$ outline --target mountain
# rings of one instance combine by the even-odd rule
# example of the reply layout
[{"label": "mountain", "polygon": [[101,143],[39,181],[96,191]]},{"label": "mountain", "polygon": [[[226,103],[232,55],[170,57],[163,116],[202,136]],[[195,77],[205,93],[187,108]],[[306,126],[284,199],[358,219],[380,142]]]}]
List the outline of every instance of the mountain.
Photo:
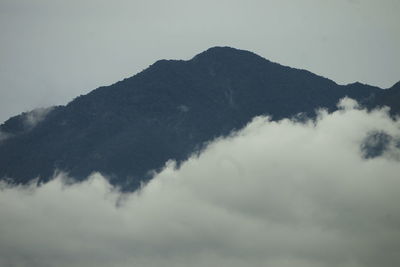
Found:
[{"label": "mountain", "polygon": [[274,120],[296,115],[301,112],[312,117],[316,108],[321,107],[334,110],[339,99],[348,96],[371,108],[378,105],[390,105],[395,112],[399,112],[400,89],[398,84],[387,90],[359,83],[343,86],[305,70],[294,69],[271,62],[251,52],[227,47],[214,47],[197,55],[190,60],[160,60],[138,74],[109,86],[98,88],[86,95],[78,97],[65,106],[59,106],[38,113],[32,112],[13,117],[0,126],[0,176],[16,183],[25,183],[37,177],[41,183],[48,181],[56,170],[63,170],[80,181],[96,170],[108,176],[111,182],[125,189],[136,189],[142,182],[151,178],[151,171],[161,169],[167,160],[174,159],[179,163],[200,150],[208,141],[241,128],[256,115],[270,115]]},{"label": "mountain", "polygon": [[379,92],[376,96],[365,103],[368,107],[372,108],[377,106],[379,107],[386,106],[390,108],[390,113],[393,115],[399,115],[400,113],[400,81],[394,85],[390,88],[385,90],[379,91]]}]

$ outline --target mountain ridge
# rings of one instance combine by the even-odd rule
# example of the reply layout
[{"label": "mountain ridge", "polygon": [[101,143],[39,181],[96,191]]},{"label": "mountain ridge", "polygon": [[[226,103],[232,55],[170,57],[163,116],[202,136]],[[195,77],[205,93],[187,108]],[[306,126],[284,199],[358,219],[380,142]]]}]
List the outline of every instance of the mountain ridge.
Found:
[{"label": "mountain ridge", "polygon": [[[348,96],[371,108],[388,102],[392,107],[396,105],[386,91],[377,87],[356,83],[345,85],[338,85],[333,81],[307,71],[284,66],[265,59],[252,52],[226,47],[213,47],[195,56],[189,60],[159,60],[138,74],[115,83],[109,86],[102,86],[82,96],[77,97],[66,105],[54,107],[34,128],[23,131],[23,116],[14,116],[0,126],[0,131],[11,135],[0,144],[0,177],[12,177],[16,183],[25,183],[38,176],[43,183],[51,178],[56,169],[68,172],[79,181],[94,171],[99,171],[108,176],[111,182],[126,188],[134,189],[151,178],[151,171],[160,169],[167,160],[174,159],[179,163],[198,150],[208,141],[241,128],[255,116],[262,115],[270,115],[275,121],[302,112],[312,117],[315,109],[321,107],[334,110],[339,99]],[[393,92],[400,91],[394,86]]]}]

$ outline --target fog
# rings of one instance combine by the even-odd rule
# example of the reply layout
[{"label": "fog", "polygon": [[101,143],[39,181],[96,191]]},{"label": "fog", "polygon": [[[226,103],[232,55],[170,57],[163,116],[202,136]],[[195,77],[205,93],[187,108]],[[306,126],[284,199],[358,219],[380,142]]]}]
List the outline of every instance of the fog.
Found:
[{"label": "fog", "polygon": [[[339,102],[340,110],[331,113],[321,110],[317,119],[303,123],[293,119],[274,122],[265,117],[257,117],[242,130],[227,137],[212,141],[202,153],[189,159],[178,169],[172,160],[146,185],[134,193],[122,193],[108,184],[106,178],[95,172],[86,182],[72,183],[66,174],[60,174],[51,182],[41,185],[13,186],[2,182],[0,196],[0,266],[219,266],[328,267],[339,266],[352,267],[371,266],[392,267],[400,264],[400,211],[398,207],[400,182],[399,146],[400,122],[389,117],[386,109],[369,112],[361,109],[350,98]],[[381,153],[369,158],[363,157],[363,149],[370,133],[383,132],[391,138]]]}]

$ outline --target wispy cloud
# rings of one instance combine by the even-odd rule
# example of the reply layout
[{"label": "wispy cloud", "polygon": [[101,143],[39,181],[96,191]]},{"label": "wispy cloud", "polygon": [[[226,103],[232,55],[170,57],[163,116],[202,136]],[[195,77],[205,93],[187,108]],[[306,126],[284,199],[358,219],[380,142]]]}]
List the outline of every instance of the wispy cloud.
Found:
[{"label": "wispy cloud", "polygon": [[31,111],[27,112],[22,115],[24,116],[23,118],[25,126],[30,129],[34,127],[40,122],[44,120],[46,116],[53,108],[51,107],[47,108],[38,108]]},{"label": "wispy cloud", "polygon": [[8,133],[1,131],[0,132],[0,143],[5,140],[10,136]]},{"label": "wispy cloud", "polygon": [[228,138],[215,140],[200,156],[191,158],[177,170],[171,161],[151,182],[135,193],[122,195],[113,189],[101,175],[95,174],[86,182],[66,185],[62,174],[56,179],[39,187],[2,185],[0,196],[0,265],[5,266],[270,266],[278,267],[329,266],[397,266],[400,262],[400,213],[399,209],[400,165],[390,150],[384,151],[377,157],[363,158],[362,145],[370,132],[381,131],[394,138],[400,135],[400,123],[389,118],[385,110],[377,110],[369,113],[356,107],[350,99],[341,101],[342,109],[331,114],[321,111],[317,120],[303,123],[286,120],[272,122],[264,117],[255,118],[245,129]]},{"label": "wispy cloud", "polygon": [[9,139],[9,138],[19,134],[19,133],[29,131],[33,129],[33,128],[37,126],[37,124],[44,120],[49,113],[53,110],[53,107],[50,107],[46,108],[38,108],[28,112],[25,112],[20,115],[13,118],[19,120],[22,127],[15,132],[11,131],[12,132],[5,131],[0,130],[0,143],[5,140]]}]

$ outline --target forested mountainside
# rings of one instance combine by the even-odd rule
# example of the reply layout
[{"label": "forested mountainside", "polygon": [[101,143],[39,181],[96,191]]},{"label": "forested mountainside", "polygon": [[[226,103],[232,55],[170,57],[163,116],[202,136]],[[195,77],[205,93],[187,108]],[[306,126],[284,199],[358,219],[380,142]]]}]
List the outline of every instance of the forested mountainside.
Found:
[{"label": "forested mountainside", "polygon": [[24,113],[11,118],[0,126],[0,177],[19,183],[25,183],[37,177],[44,182],[51,178],[56,170],[65,171],[78,180],[85,179],[92,171],[98,171],[108,176],[111,182],[127,189],[136,189],[142,182],[151,178],[151,171],[161,169],[167,160],[173,159],[180,162],[200,149],[208,141],[241,128],[257,115],[269,115],[275,120],[296,115],[300,112],[312,116],[315,109],[321,107],[334,110],[339,99],[348,96],[371,108],[383,105],[391,107],[394,115],[400,113],[400,83],[387,90],[359,83],[344,86],[310,72],[279,65],[250,52],[227,47],[213,47],[189,60],[160,60],[138,74],[109,86],[97,88],[88,94],[76,98],[65,106],[59,106],[39,112]]}]

